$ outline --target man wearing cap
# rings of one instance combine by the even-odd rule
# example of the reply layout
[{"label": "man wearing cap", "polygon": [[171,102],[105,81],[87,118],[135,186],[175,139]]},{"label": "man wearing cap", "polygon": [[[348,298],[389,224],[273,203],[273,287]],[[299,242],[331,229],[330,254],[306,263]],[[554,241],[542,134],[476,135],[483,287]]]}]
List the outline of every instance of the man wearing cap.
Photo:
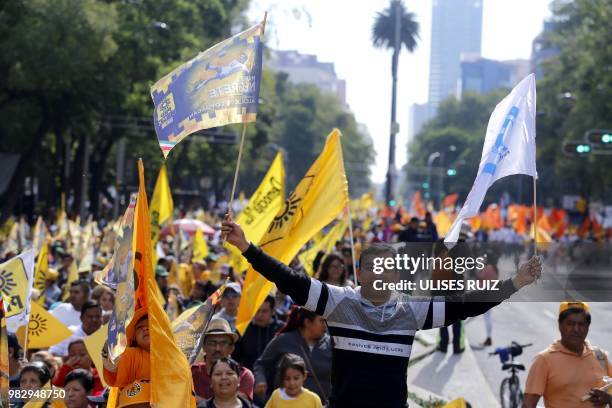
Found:
[{"label": "man wearing cap", "polygon": [[59,272],[55,269],[49,268],[46,275],[45,288],[43,293],[44,297],[44,305],[47,310],[51,307],[51,305],[60,299],[62,292],[60,288],[58,287],[57,282],[59,276]]},{"label": "man wearing cap", "polygon": [[168,285],[168,279],[169,273],[165,267],[159,264],[155,267],[155,276],[156,282],[161,292],[167,301]]},{"label": "man wearing cap", "polygon": [[[200,403],[204,399],[210,399],[213,395],[209,370],[213,363],[223,357],[230,357],[234,350],[238,335],[230,327],[229,323],[225,319],[213,317],[208,326],[203,339],[204,362],[195,364],[191,367],[197,403]],[[252,401],[253,397],[254,377],[253,373],[246,367],[241,367],[238,391],[242,395]]]},{"label": "man wearing cap", "polygon": [[612,366],[605,352],[599,348],[591,345],[586,339],[591,321],[590,309],[587,303],[581,302],[562,302],[559,311],[558,323],[561,339],[556,341],[546,350],[539,353],[531,366],[527,380],[523,408],[535,408],[539,400],[544,397],[545,408],[590,407],[604,407],[612,403],[612,396],[606,392],[597,389],[605,385],[603,376],[612,376]]},{"label": "man wearing cap", "polygon": [[237,313],[241,295],[241,288],[239,284],[235,282],[227,284],[221,298],[222,309],[218,313],[213,316],[213,318],[222,318],[228,322],[232,331],[237,330],[235,326]]}]

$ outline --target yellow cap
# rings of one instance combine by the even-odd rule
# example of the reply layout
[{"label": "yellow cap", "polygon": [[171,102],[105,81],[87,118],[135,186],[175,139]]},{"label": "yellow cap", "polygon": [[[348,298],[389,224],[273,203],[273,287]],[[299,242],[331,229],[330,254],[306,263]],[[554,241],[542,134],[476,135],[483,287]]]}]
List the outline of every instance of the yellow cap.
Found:
[{"label": "yellow cap", "polygon": [[132,405],[146,403],[150,402],[150,382],[143,380],[137,380],[131,384],[122,388],[119,393],[118,402],[117,408],[128,407]]},{"label": "yellow cap", "polygon": [[569,309],[581,309],[588,313],[590,313],[590,308],[587,302],[579,302],[567,301],[561,303],[559,309],[559,314],[563,313]]}]

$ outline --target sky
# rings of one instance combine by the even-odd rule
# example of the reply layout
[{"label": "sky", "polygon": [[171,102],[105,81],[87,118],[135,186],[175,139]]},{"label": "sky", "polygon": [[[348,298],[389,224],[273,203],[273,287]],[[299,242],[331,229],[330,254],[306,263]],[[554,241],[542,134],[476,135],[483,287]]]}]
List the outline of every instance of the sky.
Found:
[{"label": "sky", "polygon": [[[334,62],[337,76],[347,81],[347,102],[357,121],[366,125],[374,144],[376,152],[376,163],[372,167],[372,180],[376,183],[384,182],[387,166],[390,126],[391,71],[391,50],[373,48],[371,41],[371,29],[377,13],[385,9],[390,2],[383,0],[252,0],[248,16],[253,24],[262,19],[265,11],[269,12],[264,40],[269,47],[280,50],[295,50],[301,53],[317,55],[319,62]],[[552,0],[483,0],[482,57],[501,60],[530,59],[532,40],[542,31],[543,21],[550,16],[549,4]],[[410,106],[414,103],[427,102],[429,69],[429,51],[431,40],[431,14],[432,0],[404,0],[407,9],[414,13],[420,26],[420,37],[415,52],[411,54],[403,50],[399,60],[397,116],[400,128],[396,143],[396,164],[398,171],[406,162],[406,148]]]}]

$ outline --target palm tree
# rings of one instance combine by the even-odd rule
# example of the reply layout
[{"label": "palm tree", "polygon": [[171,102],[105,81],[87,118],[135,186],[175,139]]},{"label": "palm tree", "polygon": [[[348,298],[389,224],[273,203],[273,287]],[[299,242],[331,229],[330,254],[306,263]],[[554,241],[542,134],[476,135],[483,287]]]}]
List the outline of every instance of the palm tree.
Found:
[{"label": "palm tree", "polygon": [[404,5],[402,0],[390,0],[390,5],[382,12],[378,12],[372,31],[372,42],[375,47],[380,48],[393,49],[392,62],[392,90],[391,113],[391,127],[389,153],[389,165],[386,182],[385,196],[387,205],[393,198],[393,178],[395,171],[395,137],[398,130],[396,124],[397,71],[399,55],[403,44],[409,52],[413,52],[416,47],[416,42],[418,38],[419,25],[415,18],[414,13],[408,12]]}]

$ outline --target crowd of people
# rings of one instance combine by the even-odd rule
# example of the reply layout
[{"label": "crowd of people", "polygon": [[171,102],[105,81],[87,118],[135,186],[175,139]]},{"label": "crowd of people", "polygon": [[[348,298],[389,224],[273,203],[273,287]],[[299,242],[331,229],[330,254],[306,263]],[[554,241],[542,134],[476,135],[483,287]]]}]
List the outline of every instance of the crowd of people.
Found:
[{"label": "crowd of people", "polygon": [[[372,209],[355,218],[353,243],[346,233],[329,252],[320,251],[308,267],[315,272],[309,277],[298,256],[288,265],[283,265],[254,246],[231,219],[221,220],[221,214],[207,213],[204,219],[210,224],[224,225],[206,238],[209,251],[205,258],[195,260],[190,242],[177,244],[176,238],[169,234],[160,240],[154,274],[171,321],[189,308],[203,303],[227,280],[218,308],[206,328],[198,358],[191,367],[197,407],[404,407],[406,402],[406,370],[416,330],[440,327],[442,340],[438,347],[445,353],[450,341],[446,326],[452,326],[454,353],[462,353],[464,344],[459,343],[462,319],[484,313],[488,325],[484,346],[491,346],[491,308],[539,276],[541,265],[538,258],[530,258],[528,239],[507,231],[487,231],[487,239],[512,241],[516,250],[512,253],[519,272],[513,279],[504,281],[499,298],[483,301],[470,292],[450,295],[461,297],[462,301],[413,301],[408,294],[372,290],[371,285],[374,278],[393,280],[399,278],[386,273],[376,277],[371,273],[373,256],[394,256],[397,250],[386,242],[418,243],[440,257],[457,256],[452,250],[441,250],[441,237],[430,212],[422,218],[387,211],[387,215]],[[32,294],[51,314],[73,333],[69,338],[44,350],[28,348],[27,354],[15,333],[8,333],[10,387],[31,390],[52,387],[65,389],[64,405],[69,408],[105,406],[110,386],[121,389],[117,407],[147,407],[150,378],[148,319],[145,311],[138,311],[127,330],[128,346],[119,361],[112,361],[106,348],[100,351],[104,367],[97,367],[83,341],[110,320],[116,298],[113,289],[97,283],[96,277],[109,261],[112,254],[104,236],[113,232],[113,223],[95,228],[93,244],[94,257],[89,268],[79,268],[78,279],[70,280],[71,270],[81,262],[71,235],[58,235],[59,227],[54,219],[48,219],[48,268],[44,290]],[[242,335],[236,331],[236,320],[244,285],[244,272],[233,270],[224,241],[237,247],[256,270],[275,283],[277,289],[266,298]],[[487,266],[477,274],[479,279],[498,279],[497,260],[506,254],[489,253]],[[0,243],[3,262],[16,255],[15,244],[5,237]],[[461,240],[485,240],[483,232],[464,226]],[[533,380],[527,391],[546,398],[545,386]],[[129,394],[137,380],[140,398]],[[47,401],[44,406],[53,406],[60,401]],[[25,406],[26,400],[10,406]],[[375,344],[384,345],[380,350],[374,349]]]}]

